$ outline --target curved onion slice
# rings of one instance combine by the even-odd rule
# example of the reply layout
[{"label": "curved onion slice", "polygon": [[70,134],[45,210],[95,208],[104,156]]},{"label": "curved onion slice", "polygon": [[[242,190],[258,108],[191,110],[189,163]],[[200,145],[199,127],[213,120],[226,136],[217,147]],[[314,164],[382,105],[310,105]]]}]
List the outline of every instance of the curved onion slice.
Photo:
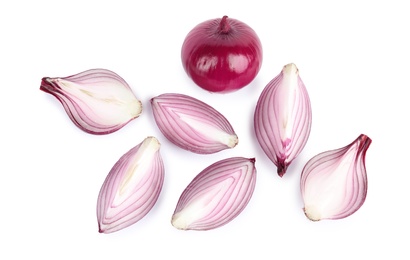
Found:
[{"label": "curved onion slice", "polygon": [[145,140],[130,150],[121,157],[113,167],[109,173],[99,193],[97,205],[97,216],[100,233],[111,233],[122,229],[135,223],[144,217],[151,209],[155,204],[161,191],[164,179],[164,168],[162,159],[160,155],[160,144],[155,137],[147,137]]},{"label": "curved onion slice", "polygon": [[310,101],[306,88],[300,77],[296,65],[291,63],[285,66],[279,75],[276,76],[263,90],[258,100],[254,116],[254,126],[257,139],[261,147],[268,157],[277,167],[277,173],[281,177],[286,173],[287,168],[296,157],[300,154],[307,142],[310,133],[312,116]]},{"label": "curved onion slice", "polygon": [[305,214],[310,220],[317,221],[324,219],[339,219],[347,217],[355,212],[361,207],[365,200],[367,193],[367,176],[365,164],[366,151],[372,142],[370,138],[363,134],[350,144],[342,148],[329,151],[318,154],[308,161],[303,170],[301,176],[301,192],[304,203],[304,210]]},{"label": "curved onion slice", "polygon": [[155,120],[160,130],[166,138],[176,145],[184,149],[200,154],[209,154],[218,152],[222,150],[235,147],[238,142],[238,138],[228,120],[219,112],[209,105],[199,100],[189,96],[181,94],[168,93],[160,95],[151,99],[152,108]]},{"label": "curved onion slice", "polygon": [[105,69],[91,69],[72,76],[51,78],[44,76],[39,89],[54,96],[60,101],[69,117],[75,125],[85,132],[98,135],[107,134],[117,131],[124,126],[130,121],[138,117],[142,111],[142,103],[137,99],[129,86],[120,76],[113,72]]},{"label": "curved onion slice", "polygon": [[181,195],[178,202],[171,221],[172,225],[177,228],[183,230],[207,230],[216,228],[226,224],[231,221],[242,212],[250,200],[254,190],[256,181],[256,177],[255,158],[250,159],[239,157],[234,157],[219,161],[209,166],[199,173],[186,188]]}]

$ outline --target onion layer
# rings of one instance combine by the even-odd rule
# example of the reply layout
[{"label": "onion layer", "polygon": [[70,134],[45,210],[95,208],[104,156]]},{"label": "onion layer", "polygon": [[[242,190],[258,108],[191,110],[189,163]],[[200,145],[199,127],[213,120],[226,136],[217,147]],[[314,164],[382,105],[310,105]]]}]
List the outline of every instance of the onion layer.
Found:
[{"label": "onion layer", "polygon": [[113,72],[105,69],[92,69],[67,77],[58,77],[52,78],[48,77],[44,77],[41,83],[40,90],[50,94],[57,98],[63,106],[67,114],[74,124],[82,130],[88,133],[99,135],[108,134],[116,131],[123,127],[130,121],[138,117],[142,111],[142,103],[137,99],[129,86],[120,76]]},{"label": "onion layer", "polygon": [[363,204],[366,198],[368,185],[367,178],[367,173],[365,163],[366,152],[372,141],[370,138],[363,134],[350,144],[342,148],[320,153],[309,160],[302,171],[300,183],[301,187],[301,192],[304,203],[304,210],[305,214],[310,220],[317,221],[324,219],[341,219],[349,216],[358,210]]},{"label": "onion layer", "polygon": [[171,223],[175,227],[182,230],[207,230],[217,228],[228,223],[238,216],[243,211],[250,200],[254,190],[256,181],[256,177],[255,158],[250,159],[239,157],[234,157],[219,161],[209,166],[199,173],[186,188],[183,192],[180,197],[173,215]]},{"label": "onion layer", "polygon": [[238,142],[238,138],[228,120],[218,111],[209,105],[199,100],[189,96],[181,94],[168,93],[157,96],[151,99],[152,108],[155,120],[160,130],[166,138],[176,145],[186,150],[201,154],[209,154],[218,152],[222,150],[232,148],[236,146]]},{"label": "onion layer", "polygon": [[235,91],[249,84],[255,78],[259,71],[262,63],[262,48],[260,40],[254,30],[246,24],[238,20],[223,16],[223,18],[214,19],[203,22],[199,24],[190,31],[186,37],[182,47],[181,56],[183,67],[186,72],[198,86],[208,91],[224,93]]},{"label": "onion layer", "polygon": [[281,178],[286,172],[288,167],[295,158],[301,153],[307,142],[310,133],[312,116],[310,101],[306,88],[299,75],[299,72],[295,64],[291,63],[283,67],[281,73],[268,83],[262,92],[257,103],[254,118],[254,126],[257,139],[261,147],[270,160],[277,166],[277,173]]},{"label": "onion layer", "polygon": [[127,227],[135,223],[144,217],[152,208],[155,204],[160,194],[163,185],[164,177],[164,168],[162,159],[160,153],[160,144],[155,137],[147,137],[146,139],[123,155],[112,168],[100,190],[97,203],[97,216],[100,233],[111,233]]}]

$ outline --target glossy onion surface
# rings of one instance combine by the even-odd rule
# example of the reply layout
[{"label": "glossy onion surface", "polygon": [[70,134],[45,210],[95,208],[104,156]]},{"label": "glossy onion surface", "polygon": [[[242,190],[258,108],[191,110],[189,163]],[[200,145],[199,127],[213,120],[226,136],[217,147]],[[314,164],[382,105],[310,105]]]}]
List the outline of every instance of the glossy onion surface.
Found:
[{"label": "glossy onion surface", "polygon": [[182,60],[183,66],[186,72],[198,86],[208,91],[224,93],[235,91],[247,85],[255,78],[259,71],[262,63],[262,48],[260,40],[254,30],[246,24],[238,20],[229,18],[225,16],[221,18],[209,20],[199,24],[190,31],[186,37],[182,47]]}]

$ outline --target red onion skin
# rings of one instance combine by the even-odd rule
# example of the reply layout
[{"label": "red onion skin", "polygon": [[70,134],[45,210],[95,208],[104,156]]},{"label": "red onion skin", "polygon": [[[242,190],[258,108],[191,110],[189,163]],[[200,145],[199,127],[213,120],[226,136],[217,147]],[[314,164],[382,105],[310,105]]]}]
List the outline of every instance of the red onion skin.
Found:
[{"label": "red onion skin", "polygon": [[258,73],[261,67],[262,61],[262,45],[257,35],[253,29],[241,21],[224,16],[223,18],[212,19],[199,24],[190,31],[186,37],[182,47],[181,57],[184,69],[188,75],[200,87],[211,92],[226,93],[235,91],[244,87],[251,83]]}]

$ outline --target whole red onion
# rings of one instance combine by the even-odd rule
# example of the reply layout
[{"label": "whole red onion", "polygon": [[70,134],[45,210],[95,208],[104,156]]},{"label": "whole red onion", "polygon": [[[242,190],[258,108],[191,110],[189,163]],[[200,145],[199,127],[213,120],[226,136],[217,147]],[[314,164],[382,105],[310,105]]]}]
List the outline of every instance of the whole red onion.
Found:
[{"label": "whole red onion", "polygon": [[211,92],[218,92],[223,93],[232,92],[242,88],[247,85],[255,78],[259,71],[262,63],[262,47],[259,38],[253,29],[241,21],[224,16],[221,18],[208,20],[199,24],[188,33],[183,44],[181,56],[184,69],[188,75],[200,87]]}]

